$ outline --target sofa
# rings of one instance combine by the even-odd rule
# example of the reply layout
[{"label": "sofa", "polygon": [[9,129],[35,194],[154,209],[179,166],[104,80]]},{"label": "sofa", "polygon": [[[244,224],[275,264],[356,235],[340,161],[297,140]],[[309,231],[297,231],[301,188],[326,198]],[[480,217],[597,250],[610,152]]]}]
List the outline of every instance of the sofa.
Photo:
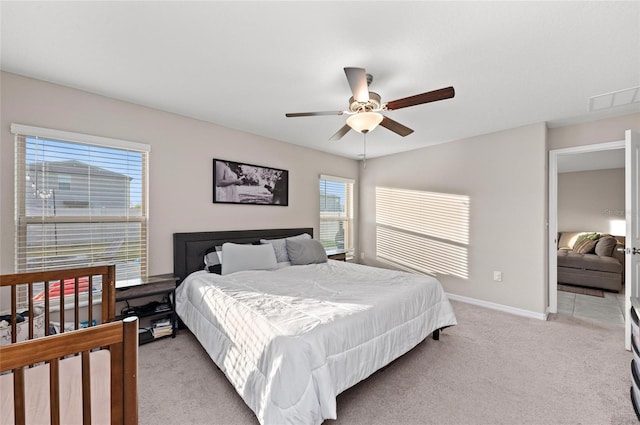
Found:
[{"label": "sofa", "polygon": [[559,284],[568,284],[601,289],[616,292],[621,292],[624,281],[624,265],[625,257],[624,253],[619,251],[619,248],[624,248],[624,237],[595,232],[559,232],[558,237],[557,266],[557,280]]}]

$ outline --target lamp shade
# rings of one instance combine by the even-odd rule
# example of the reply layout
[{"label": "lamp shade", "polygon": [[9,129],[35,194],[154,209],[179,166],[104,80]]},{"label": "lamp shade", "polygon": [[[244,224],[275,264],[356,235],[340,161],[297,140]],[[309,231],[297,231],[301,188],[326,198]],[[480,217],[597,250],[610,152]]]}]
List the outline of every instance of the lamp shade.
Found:
[{"label": "lamp shade", "polygon": [[366,133],[374,129],[383,119],[382,113],[374,112],[359,112],[347,118],[346,123],[353,129],[361,133]]}]

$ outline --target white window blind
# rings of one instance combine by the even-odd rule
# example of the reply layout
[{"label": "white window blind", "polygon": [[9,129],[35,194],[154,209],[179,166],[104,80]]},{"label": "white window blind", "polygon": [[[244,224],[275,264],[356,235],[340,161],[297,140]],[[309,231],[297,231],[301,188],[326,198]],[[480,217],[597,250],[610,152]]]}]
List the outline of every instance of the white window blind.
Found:
[{"label": "white window blind", "polygon": [[320,241],[328,251],[337,250],[346,250],[350,256],[353,252],[353,180],[330,176],[320,175]]},{"label": "white window blind", "polygon": [[26,272],[106,264],[116,264],[116,279],[120,281],[141,278],[147,275],[148,156],[149,146],[144,144],[13,124],[11,129],[15,135],[16,251],[15,272]]}]

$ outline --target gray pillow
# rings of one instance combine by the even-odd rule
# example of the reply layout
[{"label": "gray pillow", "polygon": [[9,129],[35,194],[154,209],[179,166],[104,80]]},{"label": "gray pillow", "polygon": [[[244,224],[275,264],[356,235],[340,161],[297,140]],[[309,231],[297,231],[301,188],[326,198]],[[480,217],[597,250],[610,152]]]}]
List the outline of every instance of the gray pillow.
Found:
[{"label": "gray pillow", "polygon": [[613,250],[616,246],[617,242],[616,238],[612,236],[602,236],[597,242],[595,246],[595,253],[599,256],[612,256]]},{"label": "gray pillow", "polygon": [[322,244],[316,240],[312,239],[305,239],[301,240],[291,239],[286,239],[286,245],[289,258],[292,265],[303,265],[328,262],[326,252]]},{"label": "gray pillow", "polygon": [[273,239],[261,239],[260,242],[262,244],[272,244],[276,257],[278,263],[289,262],[289,258],[286,245],[286,240],[292,240],[311,239],[310,235],[306,233],[301,234],[287,238]]}]

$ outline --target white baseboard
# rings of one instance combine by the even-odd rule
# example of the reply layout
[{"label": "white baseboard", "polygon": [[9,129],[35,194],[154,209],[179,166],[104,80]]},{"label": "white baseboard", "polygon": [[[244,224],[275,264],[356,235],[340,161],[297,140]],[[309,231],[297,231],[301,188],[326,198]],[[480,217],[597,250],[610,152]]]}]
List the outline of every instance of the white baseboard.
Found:
[{"label": "white baseboard", "polygon": [[547,320],[547,313],[538,313],[531,311],[508,306],[463,296],[449,293],[447,293],[448,299],[463,302],[471,304],[512,314],[541,320]]}]

